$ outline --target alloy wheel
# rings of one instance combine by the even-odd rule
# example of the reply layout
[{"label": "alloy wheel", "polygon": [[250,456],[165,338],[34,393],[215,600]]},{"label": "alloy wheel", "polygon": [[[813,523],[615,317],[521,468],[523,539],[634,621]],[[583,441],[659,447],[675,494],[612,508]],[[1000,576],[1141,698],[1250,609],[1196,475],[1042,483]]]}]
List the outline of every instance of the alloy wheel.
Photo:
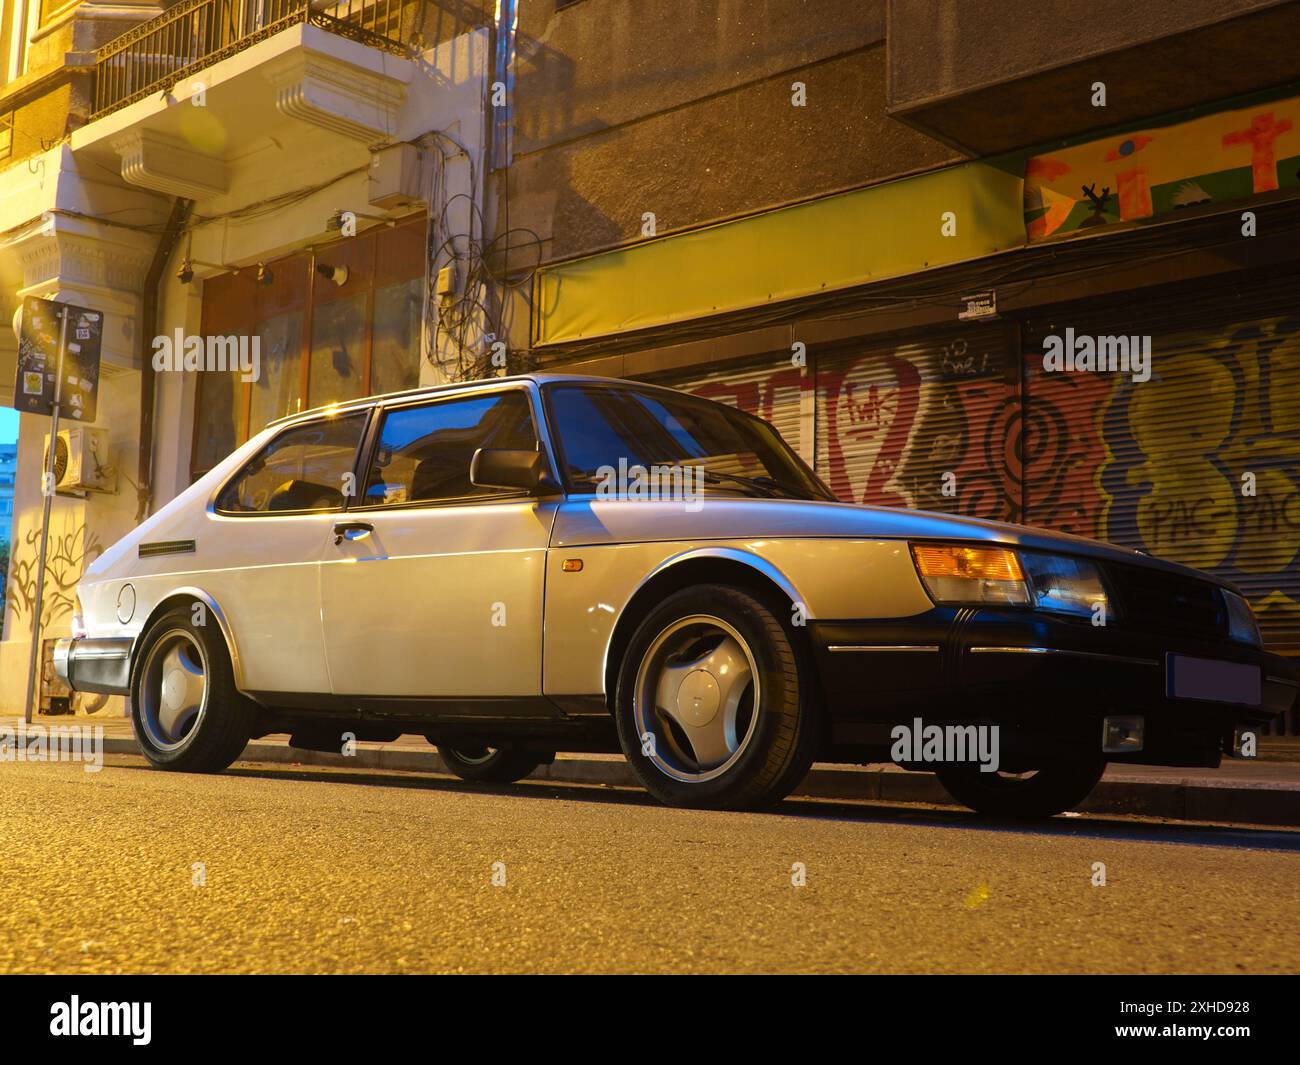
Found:
[{"label": "alloy wheel", "polygon": [[761,694],[758,666],[748,642],[732,625],[716,617],[700,614],[678,619],[663,629],[651,643],[641,660],[634,687],[633,717],[644,755],[664,774],[678,781],[697,783],[718,778],[738,761],[755,735]]},{"label": "alloy wheel", "polygon": [[140,688],[140,720],[149,742],[160,750],[169,751],[179,749],[198,727],[208,703],[208,666],[206,654],[196,638],[184,629],[171,629],[153,642],[142,668]]}]

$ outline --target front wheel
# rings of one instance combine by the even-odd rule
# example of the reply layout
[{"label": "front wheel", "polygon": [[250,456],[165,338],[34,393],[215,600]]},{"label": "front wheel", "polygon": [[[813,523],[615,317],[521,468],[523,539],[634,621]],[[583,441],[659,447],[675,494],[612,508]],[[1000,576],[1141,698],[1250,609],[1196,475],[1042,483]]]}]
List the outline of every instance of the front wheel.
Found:
[{"label": "front wheel", "polygon": [[936,775],[945,788],[957,801],[982,814],[993,817],[1017,820],[1045,819],[1076,806],[1090,794],[1104,772],[1105,760],[1089,758],[1043,768],[1024,774],[985,773],[975,763],[949,763],[936,766]]},{"label": "front wheel", "polygon": [[622,662],[616,695],[615,716],[622,749],[641,781],[656,798],[669,805],[729,809],[757,808],[778,802],[802,780],[810,767],[817,740],[811,676],[803,651],[772,605],[747,590],[721,585],[704,585],[675,592],[649,613],[634,632]]},{"label": "front wheel", "polygon": [[220,772],[240,756],[254,729],[259,707],[236,689],[231,661],[222,636],[210,625],[194,626],[189,607],[174,609],[155,621],[141,642],[139,663],[133,672],[131,695],[132,722],[137,742],[148,761],[157,768],[195,772]]},{"label": "front wheel", "polygon": [[462,779],[471,781],[497,783],[512,783],[530,775],[541,765],[550,763],[554,758],[554,752],[542,752],[464,744],[454,748],[440,743],[437,748],[440,756],[450,772]]}]

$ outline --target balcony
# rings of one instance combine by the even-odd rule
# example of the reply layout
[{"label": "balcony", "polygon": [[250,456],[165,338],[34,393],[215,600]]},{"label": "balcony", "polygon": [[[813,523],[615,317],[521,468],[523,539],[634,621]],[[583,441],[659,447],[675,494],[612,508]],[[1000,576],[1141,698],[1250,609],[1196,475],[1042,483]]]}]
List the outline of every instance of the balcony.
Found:
[{"label": "balcony", "polygon": [[184,0],[161,15],[110,41],[96,52],[93,120],[167,89],[200,71],[295,25],[308,24],[368,46],[405,57],[410,51],[400,40],[403,0]]}]

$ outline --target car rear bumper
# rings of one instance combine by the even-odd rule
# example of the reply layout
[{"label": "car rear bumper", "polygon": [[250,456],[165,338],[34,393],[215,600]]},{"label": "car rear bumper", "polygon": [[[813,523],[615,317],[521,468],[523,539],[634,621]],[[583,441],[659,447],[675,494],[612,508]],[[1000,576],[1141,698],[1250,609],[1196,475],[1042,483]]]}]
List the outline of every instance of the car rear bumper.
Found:
[{"label": "car rear bumper", "polygon": [[130,658],[133,642],[131,638],[63,638],[56,641],[53,653],[53,666],[56,675],[74,691],[111,694],[128,694],[130,685]]},{"label": "car rear bumper", "polygon": [[[878,746],[888,738],[888,724],[912,721],[999,724],[1028,748],[1068,749],[1082,742],[1097,750],[1105,716],[1140,715],[1147,725],[1143,751],[1113,756],[1113,760],[1168,765],[1217,765],[1220,752],[1231,749],[1234,728],[1263,726],[1291,707],[1297,696],[1296,666],[1288,659],[1242,644],[1112,626],[1095,628],[1088,622],[1004,609],[937,608],[911,619],[809,623],[835,745]],[[1255,666],[1260,671],[1259,701],[1233,702],[1167,696],[1166,680],[1170,654]]]}]

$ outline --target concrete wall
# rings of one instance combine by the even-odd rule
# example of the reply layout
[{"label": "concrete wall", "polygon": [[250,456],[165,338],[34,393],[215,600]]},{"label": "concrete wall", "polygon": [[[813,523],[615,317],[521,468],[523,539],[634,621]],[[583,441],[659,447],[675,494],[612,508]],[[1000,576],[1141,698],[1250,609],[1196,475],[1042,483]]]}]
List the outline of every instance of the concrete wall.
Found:
[{"label": "concrete wall", "polygon": [[[973,154],[990,154],[1039,144],[1272,87],[1300,77],[1300,51],[1278,44],[1300,36],[1300,5],[1284,0],[1183,0],[1157,3],[1105,0],[1084,4],[1014,0],[889,0],[890,112]],[[1105,106],[1098,106],[1092,95],[1097,82],[1106,86]]]},{"label": "concrete wall", "polygon": [[998,82],[1016,79],[1082,59],[1168,37],[1253,12],[1279,6],[1284,0],[1181,0],[1157,3],[1128,0],[1092,0],[1085,4],[1059,3],[1028,3],[1023,0],[890,0],[891,103],[901,106]]},{"label": "concrete wall", "polygon": [[[659,235],[945,164],[958,154],[885,115],[884,3],[853,0],[732,0],[686,5],[660,0],[629,4],[614,0],[588,0],[556,12],[550,0],[522,0],[514,97],[514,155],[509,184],[509,226],[529,228],[543,239],[542,260],[573,257],[641,238],[645,212],[654,212]],[[807,106],[792,106],[794,82],[805,85]]]}]

